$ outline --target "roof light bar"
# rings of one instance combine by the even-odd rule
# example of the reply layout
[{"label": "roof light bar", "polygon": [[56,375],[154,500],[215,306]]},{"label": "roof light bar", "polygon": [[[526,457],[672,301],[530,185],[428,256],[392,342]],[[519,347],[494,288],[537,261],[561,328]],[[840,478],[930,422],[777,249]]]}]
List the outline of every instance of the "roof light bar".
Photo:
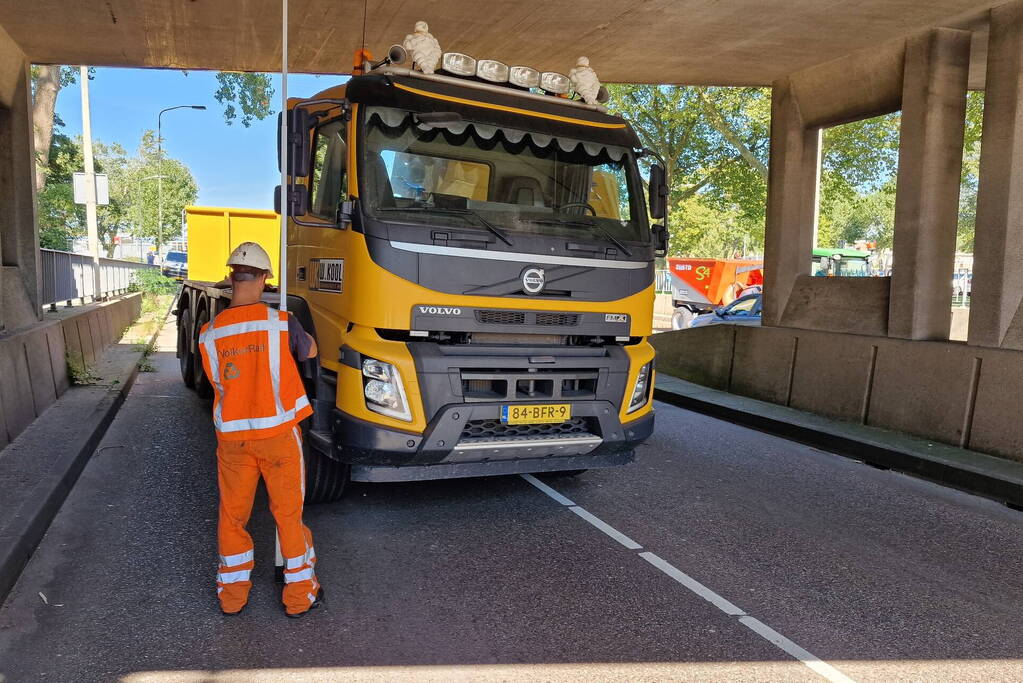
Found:
[{"label": "roof light bar", "polygon": [[524,88],[535,88],[540,86],[540,72],[530,67],[520,65],[510,67],[509,72],[509,82],[514,85]]},{"label": "roof light bar", "polygon": [[543,72],[540,76],[540,88],[547,92],[562,95],[568,93],[571,86],[569,78],[562,74],[555,72]]},{"label": "roof light bar", "polygon": [[477,63],[476,59],[466,54],[454,52],[448,52],[443,54],[442,61],[442,69],[449,73],[461,76],[472,76],[476,75],[477,69]]},{"label": "roof light bar", "polygon": [[496,60],[485,59],[477,61],[476,76],[484,80],[495,83],[504,83],[509,81],[509,67],[505,64]]}]

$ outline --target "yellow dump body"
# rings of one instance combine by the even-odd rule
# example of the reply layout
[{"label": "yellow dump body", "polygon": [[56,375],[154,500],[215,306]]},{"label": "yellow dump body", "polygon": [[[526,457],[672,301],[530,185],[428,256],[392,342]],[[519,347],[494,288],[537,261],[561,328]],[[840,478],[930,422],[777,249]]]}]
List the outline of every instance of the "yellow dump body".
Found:
[{"label": "yellow dump body", "polygon": [[222,280],[227,274],[226,262],[232,250],[240,243],[250,241],[260,244],[269,254],[275,276],[269,279],[270,284],[277,284],[280,258],[280,215],[273,211],[235,208],[188,206],[185,210],[188,237],[187,242],[188,276],[191,280],[214,282]]}]

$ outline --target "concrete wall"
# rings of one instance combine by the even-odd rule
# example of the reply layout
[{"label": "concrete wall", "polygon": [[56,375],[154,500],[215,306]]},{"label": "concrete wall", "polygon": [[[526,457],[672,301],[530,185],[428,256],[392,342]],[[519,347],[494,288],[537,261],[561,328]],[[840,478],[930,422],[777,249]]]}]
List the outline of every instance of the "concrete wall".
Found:
[{"label": "concrete wall", "polygon": [[962,343],[921,341],[787,328],[764,328],[725,325],[656,334],[651,341],[658,350],[657,369],[661,372],[718,389],[839,419],[900,431],[962,447],[1023,461],[1023,421],[1019,416],[1019,392],[1023,382],[1023,351],[970,346]]},{"label": "concrete wall", "polygon": [[35,225],[35,202],[29,64],[25,56],[4,30],[0,27],[0,332],[32,324],[40,319],[41,270],[39,260],[38,237]]},{"label": "concrete wall", "polygon": [[68,359],[86,365],[95,364],[106,347],[120,339],[124,331],[140,314],[142,294],[134,294],[123,298],[86,307],[58,319],[46,320],[0,337],[0,448],[7,445],[69,387]]}]

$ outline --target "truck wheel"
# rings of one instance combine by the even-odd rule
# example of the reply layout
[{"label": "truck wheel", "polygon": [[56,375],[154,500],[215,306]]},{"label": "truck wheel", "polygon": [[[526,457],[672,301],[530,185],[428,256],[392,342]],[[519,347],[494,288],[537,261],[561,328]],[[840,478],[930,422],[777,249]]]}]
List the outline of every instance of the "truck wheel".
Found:
[{"label": "truck wheel", "polygon": [[305,502],[309,504],[333,502],[337,501],[343,496],[349,477],[349,466],[339,462],[317,451],[304,442],[303,447],[303,455],[306,473]]},{"label": "truck wheel", "polygon": [[195,380],[193,354],[191,312],[185,309],[178,321],[178,335],[177,346],[179,357],[179,363],[182,380],[186,387],[195,389]]},{"label": "truck wheel", "polygon": [[675,309],[672,318],[672,329],[675,330],[687,329],[695,316],[693,312],[687,308],[681,307]]},{"label": "truck wheel", "polygon": [[209,321],[209,313],[205,310],[201,310],[198,314],[193,333],[196,344],[192,349],[193,370],[195,389],[200,398],[208,399],[213,397],[213,389],[204,369],[202,362],[201,354],[198,349],[198,334],[200,329]]}]

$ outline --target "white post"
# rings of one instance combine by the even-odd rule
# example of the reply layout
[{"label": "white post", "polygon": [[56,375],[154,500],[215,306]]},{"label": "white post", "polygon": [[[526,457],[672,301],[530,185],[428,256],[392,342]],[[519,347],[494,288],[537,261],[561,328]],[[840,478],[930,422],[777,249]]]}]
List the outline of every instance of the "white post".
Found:
[{"label": "white post", "polygon": [[97,215],[95,171],[91,136],[91,126],[89,92],[88,70],[87,66],[80,66],[80,82],[82,110],[83,142],[83,155],[84,159],[87,229],[89,248],[93,261],[94,289],[93,300],[99,300],[102,296],[99,257],[99,245]]},{"label": "white post", "polygon": [[288,123],[287,94],[288,66],[288,0],[282,0],[282,66],[281,97],[281,132],[280,139],[281,177],[281,226],[280,249],[278,276],[280,300],[279,309],[283,311],[287,311],[287,233],[289,208],[288,185]]}]

